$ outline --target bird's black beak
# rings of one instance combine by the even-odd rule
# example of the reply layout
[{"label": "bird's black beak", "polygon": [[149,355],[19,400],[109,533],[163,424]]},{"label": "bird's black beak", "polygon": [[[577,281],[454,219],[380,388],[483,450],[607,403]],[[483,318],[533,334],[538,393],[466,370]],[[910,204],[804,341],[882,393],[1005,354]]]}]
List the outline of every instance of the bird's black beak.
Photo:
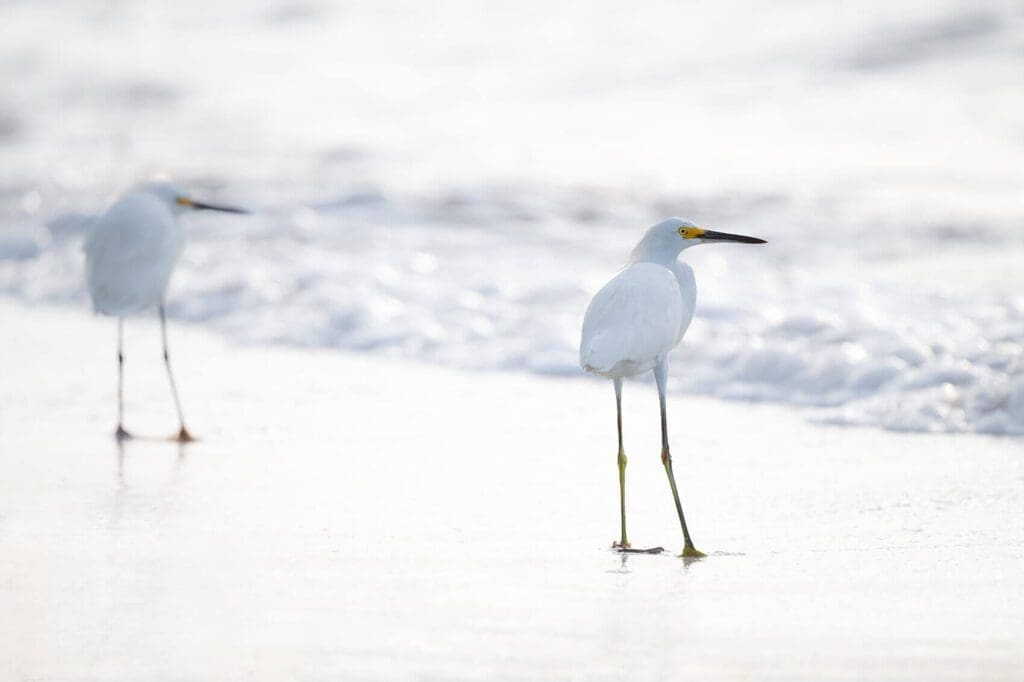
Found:
[{"label": "bird's black beak", "polygon": [[192,202],[188,205],[198,211],[222,211],[225,213],[249,213],[249,211],[231,206],[218,206],[215,204],[205,204],[202,202]]},{"label": "bird's black beak", "polygon": [[187,205],[191,208],[197,210],[209,210],[240,214],[248,214],[248,211],[240,208],[227,206],[218,205],[195,201],[189,201]]},{"label": "bird's black beak", "polygon": [[762,239],[754,237],[739,235],[708,230],[704,230],[700,238],[709,241],[725,241],[752,244],[763,244],[767,242]]}]

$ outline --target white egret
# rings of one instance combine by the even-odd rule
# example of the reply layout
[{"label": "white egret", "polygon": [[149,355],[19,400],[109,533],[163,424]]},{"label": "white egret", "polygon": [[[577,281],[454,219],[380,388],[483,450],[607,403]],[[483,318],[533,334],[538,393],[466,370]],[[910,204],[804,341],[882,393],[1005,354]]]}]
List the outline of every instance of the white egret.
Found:
[{"label": "white egret", "polygon": [[661,457],[671,488],[684,539],[683,557],[705,556],[695,548],[687,528],[674,476],[668,440],[665,392],[668,372],[668,355],[682,339],[694,315],[696,299],[696,284],[692,269],[677,258],[685,248],[708,242],[766,243],[761,239],[706,230],[687,220],[672,218],[659,223],[648,229],[633,251],[625,269],[607,283],[592,299],[586,311],[581,335],[580,362],[584,370],[612,379],[614,383],[617,413],[621,535],[614,545],[624,552],[630,549],[626,531],[625,494],[625,472],[627,460],[623,447],[621,404],[622,379],[653,370],[659,395],[661,420],[662,450]]},{"label": "white egret", "polygon": [[164,360],[180,426],[177,441],[194,440],[185,425],[183,414],[169,359],[164,302],[168,283],[185,241],[185,232],[178,219],[183,212],[190,210],[212,210],[236,213],[246,213],[241,209],[204,203],[192,199],[179,188],[169,182],[148,182],[137,185],[119,198],[96,219],[84,243],[87,279],[94,310],[98,313],[118,317],[118,423],[116,435],[119,439],[131,437],[123,425],[123,373],[124,365],[123,342],[123,322],[126,317],[157,306],[160,321]]}]

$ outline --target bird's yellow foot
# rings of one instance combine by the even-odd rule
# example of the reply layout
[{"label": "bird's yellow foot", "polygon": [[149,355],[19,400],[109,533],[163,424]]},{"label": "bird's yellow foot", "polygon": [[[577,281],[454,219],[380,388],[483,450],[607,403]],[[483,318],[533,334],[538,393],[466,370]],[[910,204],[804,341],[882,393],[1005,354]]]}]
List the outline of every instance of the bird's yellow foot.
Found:
[{"label": "bird's yellow foot", "polygon": [[613,549],[628,549],[632,546],[628,541],[624,540],[622,541],[613,541],[612,546]]},{"label": "bird's yellow foot", "polygon": [[689,544],[685,545],[681,555],[679,555],[683,558],[689,558],[696,559],[703,558],[707,556],[706,554],[698,550],[693,546]]},{"label": "bird's yellow foot", "polygon": [[124,429],[122,425],[119,424],[115,432],[115,438],[119,441],[127,440],[132,438],[132,435]]},{"label": "bird's yellow foot", "polygon": [[197,439],[189,433],[187,429],[183,425],[178,434],[170,439],[180,443],[195,442]]}]

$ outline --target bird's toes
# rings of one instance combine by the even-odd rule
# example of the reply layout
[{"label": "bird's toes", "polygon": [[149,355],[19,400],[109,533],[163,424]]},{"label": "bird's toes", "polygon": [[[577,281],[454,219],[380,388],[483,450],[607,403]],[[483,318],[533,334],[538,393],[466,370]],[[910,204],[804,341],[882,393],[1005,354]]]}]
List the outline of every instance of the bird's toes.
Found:
[{"label": "bird's toes", "polygon": [[623,547],[621,546],[617,548],[618,553],[641,554],[650,554],[654,555],[664,553],[664,548],[659,546],[648,548],[639,548]]},{"label": "bird's toes", "polygon": [[691,545],[686,545],[683,550],[680,556],[687,559],[698,559],[706,557],[707,555]]},{"label": "bird's toes", "polygon": [[115,432],[115,437],[118,441],[129,440],[133,438],[132,434],[127,431],[119,424]]},{"label": "bird's toes", "polygon": [[172,437],[172,440],[182,443],[194,442],[197,440],[183,425],[180,430],[176,435]]}]

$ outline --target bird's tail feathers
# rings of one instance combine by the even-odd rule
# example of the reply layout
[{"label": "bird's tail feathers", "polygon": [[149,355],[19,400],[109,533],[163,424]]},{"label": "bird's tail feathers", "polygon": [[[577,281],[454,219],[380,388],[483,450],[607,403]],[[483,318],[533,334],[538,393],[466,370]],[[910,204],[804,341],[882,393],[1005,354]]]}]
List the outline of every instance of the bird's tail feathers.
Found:
[{"label": "bird's tail feathers", "polygon": [[620,360],[613,352],[616,347],[622,347],[606,333],[595,336],[586,347],[581,348],[580,363],[585,371],[601,374],[610,371]]}]

